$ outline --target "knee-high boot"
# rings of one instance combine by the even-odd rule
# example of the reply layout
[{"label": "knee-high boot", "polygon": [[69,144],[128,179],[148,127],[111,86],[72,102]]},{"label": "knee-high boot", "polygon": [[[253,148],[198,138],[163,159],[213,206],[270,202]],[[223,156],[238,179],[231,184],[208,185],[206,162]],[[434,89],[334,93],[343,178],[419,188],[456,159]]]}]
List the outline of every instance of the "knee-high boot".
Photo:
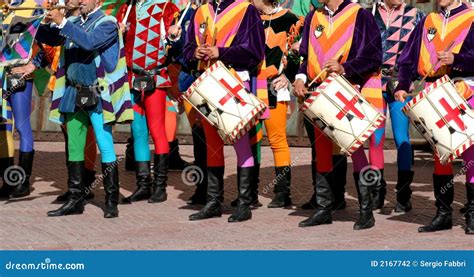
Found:
[{"label": "knee-high boot", "polygon": [[118,165],[117,161],[110,163],[102,163],[103,182],[105,193],[105,205],[104,218],[113,218],[118,217],[119,211],[118,212],[119,192],[119,184]]},{"label": "knee-high boot", "polygon": [[193,148],[195,160],[194,165],[198,167],[202,174],[200,181],[196,185],[195,191],[194,193],[187,202],[188,205],[205,205],[207,201],[206,199],[207,191],[207,180],[208,182],[206,165],[207,163],[207,154],[205,138],[204,128],[195,124],[192,129],[193,144]]},{"label": "knee-high boot", "polygon": [[468,234],[474,234],[474,183],[466,183],[466,191],[468,207],[468,211],[465,217],[466,217],[466,228],[465,233]]},{"label": "knee-high boot", "polygon": [[353,228],[355,230],[367,229],[373,227],[375,224],[375,219],[373,215],[373,208],[372,193],[373,185],[367,183],[367,180],[363,180],[362,176],[368,176],[363,172],[359,173],[354,173],[354,179],[356,183],[356,186],[358,194],[359,205],[360,209],[359,214],[359,218],[354,225]]},{"label": "knee-high boot", "polygon": [[284,166],[282,167],[275,167],[275,175],[276,173],[275,181],[276,183],[274,187],[274,197],[270,203],[269,202],[268,208],[278,208],[290,206],[292,205],[292,201],[290,197],[291,175],[291,166]]},{"label": "knee-high boot", "polygon": [[398,171],[398,177],[396,186],[397,194],[397,203],[395,207],[395,213],[401,213],[411,211],[412,207],[410,200],[412,192],[410,186],[413,181],[414,173],[413,171]]},{"label": "knee-high boot", "polygon": [[158,203],[163,202],[167,200],[167,192],[166,194],[168,167],[168,154],[154,154],[154,179],[152,187],[153,192],[151,196],[148,201],[150,203]]},{"label": "knee-high boot", "polygon": [[229,217],[228,222],[239,222],[249,220],[252,216],[250,207],[254,200],[252,194],[255,188],[253,186],[256,181],[255,178],[257,178],[255,171],[255,167],[249,167],[243,168],[237,167],[237,175],[239,187],[238,194],[239,192],[238,199],[239,201],[236,209],[233,214]]},{"label": "knee-high boot", "polygon": [[134,192],[128,197],[122,199],[122,203],[130,203],[149,199],[151,195],[151,183],[152,183],[150,171],[150,164],[149,160],[144,162],[136,162],[135,168],[136,174],[136,188]]},{"label": "knee-high boot", "polygon": [[72,214],[82,214],[84,210],[84,197],[83,199],[84,191],[84,185],[83,181],[84,171],[84,161],[73,161],[69,162],[68,171],[68,187],[69,197],[67,201],[59,209],[47,212],[47,215],[51,217],[58,216],[62,216]]},{"label": "knee-high boot", "polygon": [[373,208],[374,210],[383,208],[387,191],[386,188],[386,182],[384,178],[384,170],[382,169],[377,170],[380,172],[380,177],[377,181],[375,185],[373,186],[372,191],[373,201],[372,199],[373,204]]},{"label": "knee-high boot", "polygon": [[34,155],[34,150],[30,152],[24,152],[20,151],[19,158],[19,167],[20,167],[24,170],[25,174],[24,178],[21,181],[21,183],[14,187],[10,193],[10,198],[19,198],[24,197],[30,195],[31,189],[30,178],[32,170]]},{"label": "knee-high boot", "polygon": [[131,137],[127,139],[127,141],[125,153],[125,170],[128,171],[135,171],[135,162],[134,145],[134,141],[133,137]]},{"label": "knee-high boot", "polygon": [[6,181],[4,177],[5,172],[9,167],[14,165],[14,158],[12,157],[10,158],[0,158],[0,177],[3,181],[2,188],[1,186],[0,193],[0,198],[9,198],[10,194],[11,191],[13,187],[9,185]]},{"label": "knee-high boot", "polygon": [[333,210],[342,210],[346,208],[345,193],[346,180],[347,170],[347,157],[344,155],[332,155],[333,165],[333,170],[331,173],[332,177],[329,178],[333,180],[332,181],[331,186],[333,191],[334,197]]},{"label": "knee-high boot", "polygon": [[437,208],[437,212],[435,216],[429,225],[423,226],[418,229],[419,232],[433,232],[443,230],[452,229],[452,210],[451,205],[454,199],[454,190],[453,175],[439,175],[433,174],[433,178],[434,192],[436,200],[435,204]]},{"label": "knee-high boot", "polygon": [[224,200],[224,167],[207,167],[208,186],[207,189],[207,202],[205,206],[197,213],[190,215],[189,219],[192,221],[197,220],[201,220],[216,217],[222,216],[222,204]]},{"label": "knee-high boot", "polygon": [[329,174],[317,173],[315,177],[316,180],[315,185],[316,211],[312,216],[305,220],[299,223],[299,227],[304,227],[315,226],[325,224],[332,224],[332,206],[334,199],[333,193],[330,184],[324,176],[329,176]]},{"label": "knee-high boot", "polygon": [[[94,198],[94,194],[93,192],[94,188],[91,186],[94,184],[96,171],[85,168],[84,173],[84,177],[83,175],[85,188],[84,194],[84,198],[85,200],[89,200]],[[70,194],[68,190],[66,192],[56,198],[56,202],[60,203],[63,202],[67,201],[70,196]],[[69,164],[69,162],[67,162],[67,167]]]}]

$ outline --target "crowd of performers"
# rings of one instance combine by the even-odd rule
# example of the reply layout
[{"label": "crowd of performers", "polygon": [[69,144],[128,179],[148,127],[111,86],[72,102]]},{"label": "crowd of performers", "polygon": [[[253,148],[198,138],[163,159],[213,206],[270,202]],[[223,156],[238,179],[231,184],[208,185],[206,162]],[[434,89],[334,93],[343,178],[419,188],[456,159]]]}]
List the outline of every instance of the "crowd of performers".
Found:
[{"label": "crowd of performers", "polygon": [[[4,182],[0,192],[3,199],[24,197],[30,194],[34,152],[34,143],[30,123],[33,70],[46,67],[54,73],[48,85],[52,93],[50,119],[61,125],[66,140],[67,192],[56,199],[64,204],[47,216],[60,216],[83,213],[86,200],[94,198],[96,144],[100,152],[105,199],[104,218],[118,217],[118,203],[131,204],[138,201],[159,203],[167,200],[167,177],[170,167],[181,170],[188,165],[179,156],[176,137],[177,110],[170,99],[176,100],[187,115],[192,128],[195,162],[204,174],[188,204],[202,206],[201,210],[189,216],[190,221],[221,217],[224,198],[224,143],[216,129],[178,95],[169,94],[169,87],[176,86],[183,93],[212,62],[219,60],[254,94],[267,104],[268,108],[254,127],[233,145],[237,159],[238,198],[230,203],[235,208],[228,222],[239,222],[251,219],[253,208],[261,206],[258,195],[262,132],[265,127],[274,158],[275,174],[274,196],[267,208],[291,207],[291,157],[286,135],[286,123],[291,101],[289,86],[293,85],[295,96],[303,99],[332,73],[344,75],[374,107],[386,114],[389,110],[397,152],[398,172],[395,213],[407,213],[412,209],[411,196],[413,153],[409,136],[409,120],[401,110],[409,100],[414,81],[426,77],[426,86],[443,75],[465,78],[474,76],[474,12],[469,5],[458,0],[437,0],[439,10],[425,16],[422,11],[399,0],[383,0],[366,9],[350,0],[322,0],[303,18],[280,6],[278,0],[231,0],[195,1],[181,11],[171,2],[163,0],[137,0],[123,6],[115,17],[103,14],[101,0],[69,0],[67,14],[61,9],[48,10],[35,38],[39,50],[27,65],[1,69],[3,99],[1,132],[5,147],[1,149],[0,176],[14,163],[13,124],[20,137],[19,164],[26,174],[20,184],[12,187]],[[299,223],[300,227],[331,224],[333,213],[346,207],[345,194],[347,159],[323,132],[306,119],[305,125],[311,145],[313,194],[302,209],[315,209],[314,215]],[[368,157],[362,146],[352,154],[353,174],[359,202],[359,217],[354,226],[355,230],[371,228],[376,223],[372,212],[384,206],[387,189],[384,177],[384,154],[385,126],[384,122],[369,139]],[[435,157],[433,184],[437,212],[432,221],[417,231],[430,232],[452,228],[452,207],[454,191],[452,164],[444,165]],[[136,171],[136,190],[129,196],[119,200],[119,176],[112,132],[113,124],[130,123],[132,136],[127,149],[127,169]],[[465,167],[467,203],[462,210],[466,219],[466,234],[474,234],[474,167]],[[363,175],[370,170],[380,172],[374,186],[364,185]],[[466,164],[474,159],[474,146],[462,154]],[[10,80],[20,76],[27,81],[10,88]],[[153,162],[148,141],[150,134],[154,145]],[[466,85],[465,99],[471,100],[470,86]],[[172,80],[169,73],[178,70],[177,80]],[[442,65],[432,70],[438,61]]]}]

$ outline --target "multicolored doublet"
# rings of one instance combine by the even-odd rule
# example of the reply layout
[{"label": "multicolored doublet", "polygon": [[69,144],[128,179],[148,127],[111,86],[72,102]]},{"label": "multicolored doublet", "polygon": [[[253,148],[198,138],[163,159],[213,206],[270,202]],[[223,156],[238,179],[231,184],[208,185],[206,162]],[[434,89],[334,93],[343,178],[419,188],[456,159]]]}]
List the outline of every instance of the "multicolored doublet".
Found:
[{"label": "multicolored doublet", "polygon": [[[399,73],[397,90],[403,90],[408,91],[411,83],[416,76],[427,76],[428,83],[433,81],[447,73],[451,78],[458,77],[468,77],[474,75],[474,68],[471,63],[472,49],[474,49],[474,32],[473,27],[474,11],[463,4],[460,6],[449,11],[443,11],[430,14],[417,25],[404,50],[400,56],[398,63]],[[453,64],[449,66],[438,63],[437,53],[441,51],[451,51],[454,55],[454,60]]]},{"label": "multicolored doublet", "polygon": [[[126,34],[125,40],[127,63],[129,68],[144,70],[150,70],[160,68],[159,72],[155,76],[157,87],[170,87],[171,85],[167,70],[164,66],[166,63],[166,31],[173,21],[175,13],[179,12],[178,8],[168,1],[138,1],[134,8],[131,9],[127,22],[130,27]],[[131,84],[136,74],[130,72],[131,78]]]},{"label": "multicolored doublet", "polygon": [[397,7],[390,9],[382,2],[377,5],[374,14],[375,19],[380,30],[382,39],[383,55],[383,68],[389,68],[395,66],[397,60],[405,46],[411,33],[417,24],[424,16],[423,12],[414,7],[407,5],[404,3]]}]

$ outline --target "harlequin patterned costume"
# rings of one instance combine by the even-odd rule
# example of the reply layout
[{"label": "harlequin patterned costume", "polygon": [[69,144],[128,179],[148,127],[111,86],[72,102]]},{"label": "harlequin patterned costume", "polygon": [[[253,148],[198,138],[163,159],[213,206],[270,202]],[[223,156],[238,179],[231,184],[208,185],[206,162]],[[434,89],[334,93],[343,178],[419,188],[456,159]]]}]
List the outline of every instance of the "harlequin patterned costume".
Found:
[{"label": "harlequin patterned costume", "polygon": [[[396,186],[397,192],[397,204],[395,208],[395,212],[405,212],[411,209],[410,197],[411,193],[410,185],[413,179],[414,172],[411,170],[413,158],[409,135],[409,121],[406,115],[402,111],[403,106],[412,98],[407,98],[405,103],[394,100],[393,96],[394,90],[392,83],[396,81],[396,62],[416,24],[424,17],[423,12],[415,8],[404,3],[391,9],[382,2],[378,2],[372,9],[382,37],[383,54],[382,77],[382,82],[384,97],[389,107],[392,126],[392,131],[397,148],[398,176],[398,181]],[[374,203],[378,209],[382,207],[386,192],[385,182],[378,193],[378,203]]]},{"label": "harlequin patterned costume", "polygon": [[[69,158],[68,173],[68,186],[70,197],[64,205],[56,210],[48,212],[48,216],[60,216],[77,213],[82,213],[84,209],[84,150],[86,142],[88,125],[92,124],[101,154],[103,178],[105,194],[105,205],[104,218],[118,217],[119,183],[117,164],[112,134],[112,125],[118,123],[126,123],[133,120],[133,116],[122,38],[115,17],[105,16],[98,7],[86,16],[65,18],[60,26],[42,25],[36,37],[39,42],[54,46],[62,46],[56,77],[51,106],[50,121],[67,125]],[[77,106],[76,98],[79,91],[84,91],[97,96],[97,104],[91,107],[83,108]]]},{"label": "harlequin patterned costume", "polygon": [[[344,69],[346,78],[353,83],[360,86],[362,95],[379,110],[383,110],[383,104],[380,75],[378,71],[382,61],[381,41],[375,21],[369,11],[362,9],[359,5],[346,0],[333,12],[326,7],[322,7],[311,13],[306,17],[300,53],[305,59],[296,78],[309,82],[315,79],[321,72],[323,64],[330,59],[338,59],[341,55],[340,62]],[[299,224],[303,227],[331,223],[332,221],[331,211],[333,203],[333,190],[331,186],[332,181],[327,179],[331,177],[333,144],[319,128],[315,128],[316,145],[317,173],[315,177],[316,213],[308,219]],[[362,147],[355,151],[352,156],[354,167],[354,174],[359,194],[360,216],[353,229],[363,229],[372,227],[374,223],[372,208],[372,188],[365,185],[360,177],[364,176],[362,170],[377,169],[383,168],[383,150],[384,128],[382,125],[370,138],[369,143],[370,167]],[[323,73],[315,83],[321,83],[326,77],[328,73]]]},{"label": "harlequin patterned costume", "polygon": [[[31,79],[25,80],[25,85],[10,90],[7,86],[7,68],[9,71],[12,67],[6,67],[2,66],[0,69],[0,94],[2,101],[0,104],[0,137],[2,138],[0,148],[0,175],[2,179],[6,169],[14,164],[14,150],[13,131],[15,128],[20,138],[19,153],[19,160],[18,165],[25,171],[25,177],[20,184],[13,187],[6,183],[10,180],[5,180],[0,193],[0,198],[16,198],[26,196],[30,194],[30,176],[32,172],[34,153],[34,140],[30,120],[33,83]],[[26,58],[31,52],[31,57],[35,57],[38,51],[38,47],[34,42],[34,33],[38,28],[41,18],[34,20],[28,29],[22,34],[21,41],[15,44],[14,49],[2,53],[2,61],[15,59]],[[18,16],[28,17],[42,14],[42,10],[24,10],[22,11],[16,11],[5,18],[2,27],[3,31],[7,29],[13,17]],[[38,5],[32,0],[17,0],[9,2],[11,6],[26,7],[34,7]],[[33,63],[37,67],[40,65]]]},{"label": "harlequin patterned costume", "polygon": [[[291,205],[290,192],[291,177],[290,156],[290,151],[286,136],[286,123],[290,97],[288,90],[278,93],[277,91],[269,89],[269,98],[270,118],[264,121],[267,135],[274,156],[274,160],[276,179],[276,183],[274,187],[275,197],[269,205],[270,208],[282,207]],[[298,36],[305,19],[299,18],[286,9],[277,8],[272,14],[261,16],[265,30],[266,38],[266,68],[264,75],[267,77],[270,88],[272,80],[283,74],[290,80],[294,80],[294,76],[299,65],[296,61],[296,58],[288,59],[288,50],[294,42],[294,38]]]},{"label": "harlequin patterned costume", "polygon": [[[134,149],[136,165],[137,188],[131,196],[123,200],[130,202],[148,199],[151,204],[165,201],[167,197],[166,193],[168,166],[169,147],[166,132],[165,120],[166,110],[166,93],[165,89],[171,86],[166,66],[166,49],[165,43],[166,33],[173,20],[178,8],[170,2],[162,0],[158,1],[145,0],[134,3],[126,22],[130,26],[125,36],[126,54],[129,72],[135,119],[131,126],[134,140]],[[150,175],[150,150],[148,142],[148,133],[150,133],[155,146],[154,157],[154,179]],[[138,78],[148,78],[149,82],[154,83],[151,89],[142,89],[133,84],[139,83]]]},{"label": "harlequin patterned costume", "polygon": [[[258,11],[249,2],[242,0],[225,0],[218,3],[214,2],[199,7],[191,20],[191,24],[187,33],[184,57],[194,68],[198,68],[198,62],[194,57],[195,50],[204,40],[207,45],[216,45],[219,52],[219,60],[236,71],[247,88],[263,100],[267,100],[267,93],[266,80],[261,78],[261,70],[264,58],[264,34]],[[258,147],[261,136],[261,130],[255,129],[253,134],[246,134],[233,145],[237,155],[239,195],[238,207],[229,219],[230,222],[247,220],[251,218],[250,205],[256,200],[252,195],[258,180],[255,173],[259,155]],[[223,143],[215,128],[205,121],[203,122],[207,146],[208,202],[204,208],[198,213],[190,216],[191,220],[204,219],[222,215],[224,162]],[[251,142],[257,145],[253,150],[251,146]],[[256,139],[252,142],[251,135]],[[256,154],[257,158],[252,154]]]},{"label": "harlequin patterned costume", "polygon": [[[411,82],[418,76],[426,76],[427,85],[446,74],[452,78],[458,77],[462,78],[474,76],[474,69],[472,65],[474,61],[472,53],[474,46],[474,27],[472,23],[474,18],[474,11],[464,4],[459,3],[458,7],[448,10],[443,10],[431,13],[416,26],[401,55],[398,62],[399,72],[397,90],[409,91]],[[436,200],[437,213],[430,224],[419,228],[419,232],[430,232],[452,228],[452,210],[451,205],[453,201],[454,193],[453,169],[451,164],[442,165],[435,155],[435,164],[433,178],[434,193]],[[463,153],[463,158],[466,165],[464,169],[466,176],[466,188],[468,203],[468,211],[465,216],[467,225],[466,234],[474,234],[474,167],[470,166],[474,158],[474,147],[471,147]],[[444,51],[452,44],[450,51],[454,56],[454,61],[452,65],[443,65],[437,62],[437,52]],[[474,103],[472,96],[472,89],[468,86],[459,86],[458,89],[463,87],[468,91],[460,91],[472,107]]]}]

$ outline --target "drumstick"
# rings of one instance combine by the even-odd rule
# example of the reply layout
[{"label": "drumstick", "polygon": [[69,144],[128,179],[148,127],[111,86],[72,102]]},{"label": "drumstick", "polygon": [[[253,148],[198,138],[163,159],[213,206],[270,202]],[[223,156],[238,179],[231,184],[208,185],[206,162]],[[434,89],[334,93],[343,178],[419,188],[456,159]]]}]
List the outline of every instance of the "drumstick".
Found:
[{"label": "drumstick", "polygon": [[[434,69],[434,68],[438,66],[440,62],[439,58],[436,63],[434,65],[433,64],[426,75],[421,79],[416,88],[416,90],[419,90],[421,85],[424,83],[427,78],[432,72]],[[455,42],[456,41],[451,41],[447,48],[446,47],[445,52],[450,51]],[[402,96],[405,98],[409,96],[414,96],[414,93],[406,93]]]},{"label": "drumstick", "polygon": [[[422,79],[420,83],[423,83],[426,79],[428,76],[429,75],[431,74],[434,69],[434,68],[438,66],[440,62],[439,58],[436,63],[432,66],[428,72]],[[446,52],[450,51],[452,46],[454,45],[454,41],[451,41],[447,48],[446,48],[444,52]]]},{"label": "drumstick", "polygon": [[189,0],[188,4],[186,5],[185,9],[182,14],[177,24],[179,26],[181,26],[182,22],[184,19],[184,18],[188,11],[191,5],[191,2],[193,1]]},{"label": "drumstick", "polygon": [[[324,68],[310,83],[308,86],[309,87],[315,83],[320,76],[324,74],[327,70],[327,68]],[[337,58],[338,63],[340,63],[341,60],[343,56],[343,51],[342,51]]]},{"label": "drumstick", "polygon": [[[217,37],[217,28],[214,27],[214,31],[213,35],[212,46],[215,46],[216,45]],[[208,60],[206,66],[207,68],[210,67],[211,60]]]},{"label": "drumstick", "polygon": [[[204,32],[204,33],[200,43],[201,45],[201,46],[205,44],[207,39],[207,33],[205,29]],[[199,60],[198,62],[197,69],[199,70],[201,67],[202,60]],[[210,17],[206,17],[206,19],[205,23],[206,29],[207,29],[209,18]]]},{"label": "drumstick", "polygon": [[324,74],[326,71],[327,73],[327,68],[324,68],[310,83],[308,86],[308,88],[312,86],[320,76]]},{"label": "drumstick", "polygon": [[[319,78],[321,76],[326,72],[327,72],[327,68],[324,68],[310,83],[308,86],[308,88],[312,86]],[[343,50],[339,55],[337,59],[338,63],[339,61],[339,64],[343,56]],[[304,102],[304,98],[302,97],[298,97],[298,101],[300,105],[301,104]]]},{"label": "drumstick", "polygon": [[122,21],[122,23],[124,26],[127,22],[127,20],[131,11],[133,5],[132,4],[131,2],[127,8],[126,14],[125,15]]}]

